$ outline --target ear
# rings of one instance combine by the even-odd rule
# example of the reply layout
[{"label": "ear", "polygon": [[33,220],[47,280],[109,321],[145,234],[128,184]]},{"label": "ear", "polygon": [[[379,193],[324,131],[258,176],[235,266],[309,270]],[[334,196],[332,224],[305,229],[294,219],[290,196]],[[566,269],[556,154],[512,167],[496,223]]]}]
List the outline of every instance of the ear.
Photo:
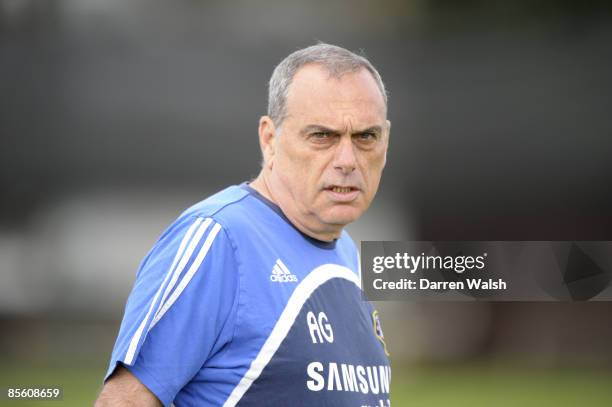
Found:
[{"label": "ear", "polygon": [[390,134],[391,126],[391,122],[388,120],[386,120],[386,142],[384,156],[384,161],[383,166],[387,165],[386,164],[387,153],[389,144]]},{"label": "ear", "polygon": [[268,168],[272,168],[275,152],[276,143],[275,142],[275,137],[276,131],[275,126],[272,120],[269,116],[262,116],[259,121],[259,128],[258,128],[260,148],[262,152],[263,160],[263,166]]}]

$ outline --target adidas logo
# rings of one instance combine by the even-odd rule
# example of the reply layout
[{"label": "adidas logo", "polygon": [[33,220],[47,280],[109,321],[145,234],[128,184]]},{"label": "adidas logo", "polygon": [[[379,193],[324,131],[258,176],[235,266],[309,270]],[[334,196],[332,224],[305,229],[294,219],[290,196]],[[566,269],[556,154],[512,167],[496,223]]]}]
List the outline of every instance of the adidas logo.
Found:
[{"label": "adidas logo", "polygon": [[273,282],[285,283],[286,282],[298,282],[297,276],[291,273],[288,269],[280,259],[278,259],[275,264],[273,268],[269,279]]}]

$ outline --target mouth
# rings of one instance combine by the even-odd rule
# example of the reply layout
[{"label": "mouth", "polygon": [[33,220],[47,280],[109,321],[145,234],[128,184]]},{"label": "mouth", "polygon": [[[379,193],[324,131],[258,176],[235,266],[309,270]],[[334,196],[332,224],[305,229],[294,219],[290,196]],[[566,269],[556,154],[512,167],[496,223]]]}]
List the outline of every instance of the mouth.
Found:
[{"label": "mouth", "polygon": [[333,186],[329,188],[328,189],[336,193],[349,193],[358,189],[350,186],[346,187],[337,186]]},{"label": "mouth", "polygon": [[359,188],[352,186],[344,186],[332,185],[325,188],[328,194],[332,201],[341,202],[350,202],[356,199],[360,192]]}]

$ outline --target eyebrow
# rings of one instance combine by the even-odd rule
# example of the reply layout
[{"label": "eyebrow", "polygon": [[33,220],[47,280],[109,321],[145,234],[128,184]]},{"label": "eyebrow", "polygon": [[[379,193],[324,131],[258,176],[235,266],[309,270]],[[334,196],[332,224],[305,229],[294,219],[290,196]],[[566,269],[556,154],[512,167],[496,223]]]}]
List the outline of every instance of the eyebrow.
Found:
[{"label": "eyebrow", "polygon": [[[300,133],[305,134],[316,132],[327,132],[331,133],[338,134],[342,133],[342,131],[334,129],[321,125],[308,125],[302,129]],[[382,133],[382,127],[377,125],[361,130],[354,131],[350,134],[378,133],[378,134]]]}]

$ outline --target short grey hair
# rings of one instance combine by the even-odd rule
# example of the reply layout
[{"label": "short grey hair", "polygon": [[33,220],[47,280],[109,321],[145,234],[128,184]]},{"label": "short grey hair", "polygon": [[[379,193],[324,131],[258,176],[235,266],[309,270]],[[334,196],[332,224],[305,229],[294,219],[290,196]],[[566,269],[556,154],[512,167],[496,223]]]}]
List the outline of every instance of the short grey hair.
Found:
[{"label": "short grey hair", "polygon": [[338,46],[322,43],[295,51],[288,56],[276,66],[269,81],[268,98],[268,115],[279,128],[287,115],[287,100],[289,88],[296,73],[300,68],[308,64],[319,64],[325,68],[333,78],[339,78],[344,74],[357,72],[361,69],[365,69],[371,73],[383,97],[386,109],[387,103],[387,93],[381,76],[371,63],[365,57]]}]

